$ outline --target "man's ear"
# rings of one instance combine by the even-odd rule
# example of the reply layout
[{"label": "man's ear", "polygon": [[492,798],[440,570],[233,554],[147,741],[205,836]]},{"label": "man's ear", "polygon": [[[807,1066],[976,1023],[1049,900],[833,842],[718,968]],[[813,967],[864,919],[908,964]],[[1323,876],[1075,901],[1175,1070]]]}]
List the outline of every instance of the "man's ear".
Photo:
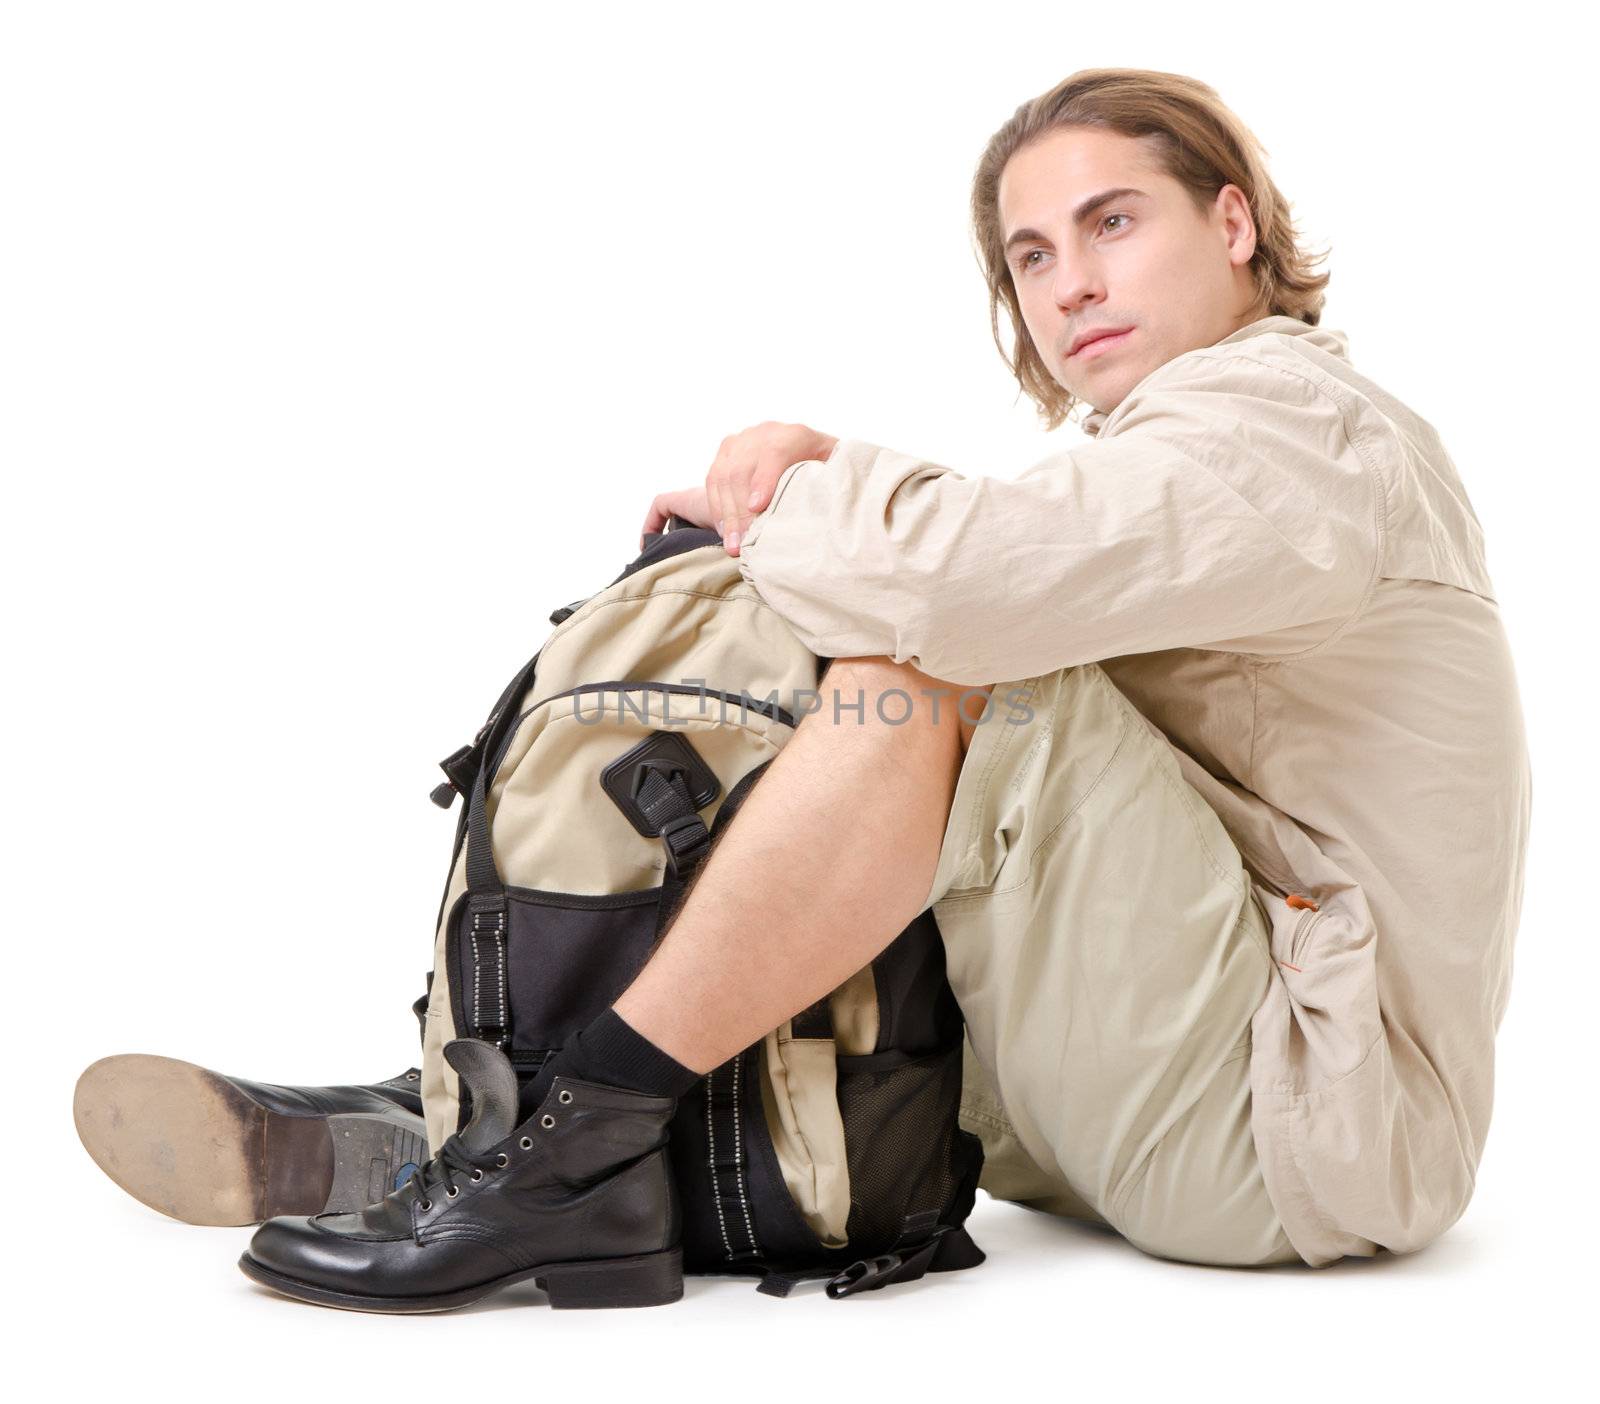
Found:
[{"label": "man's ear", "polygon": [[1218,192],[1217,205],[1223,221],[1223,228],[1228,237],[1230,262],[1239,268],[1247,264],[1256,252],[1257,238],[1253,216],[1246,196],[1239,186],[1229,183]]}]

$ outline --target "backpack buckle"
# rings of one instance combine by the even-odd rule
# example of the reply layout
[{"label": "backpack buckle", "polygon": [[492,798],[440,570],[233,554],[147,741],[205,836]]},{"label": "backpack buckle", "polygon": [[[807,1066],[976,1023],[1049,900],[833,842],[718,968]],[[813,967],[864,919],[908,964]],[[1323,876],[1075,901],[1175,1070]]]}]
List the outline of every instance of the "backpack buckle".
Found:
[{"label": "backpack buckle", "polygon": [[709,849],[711,836],[705,825],[694,812],[669,821],[663,827],[660,835],[666,847],[668,862],[676,879],[683,880],[685,873],[702,858]]},{"label": "backpack buckle", "polygon": [[828,1298],[836,1300],[863,1292],[877,1290],[892,1283],[914,1281],[925,1275],[939,1245],[936,1237],[913,1249],[894,1251],[869,1259],[862,1260],[850,1265],[826,1284],[825,1291]]},{"label": "backpack buckle", "polygon": [[682,733],[656,731],[605,767],[599,776],[602,788],[642,836],[649,838],[676,836],[667,846],[688,851],[694,846],[683,841],[692,824],[704,828],[696,812],[713,802],[723,790],[717,776]]}]

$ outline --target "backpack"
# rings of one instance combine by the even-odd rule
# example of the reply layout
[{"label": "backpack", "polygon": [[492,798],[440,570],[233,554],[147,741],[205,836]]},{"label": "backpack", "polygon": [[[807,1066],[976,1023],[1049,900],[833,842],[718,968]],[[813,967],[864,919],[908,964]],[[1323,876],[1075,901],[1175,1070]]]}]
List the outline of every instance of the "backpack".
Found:
[{"label": "backpack", "polygon": [[[830,661],[813,655],[745,580],[716,533],[672,519],[605,590],[555,610],[546,644],[506,687],[474,739],[440,763],[447,778],[432,796],[444,808],[463,798],[424,1001],[422,1092],[430,1145],[466,1125],[469,1095],[442,1054],[451,1038],[476,1037],[501,1047],[524,1082],[570,1037],[615,1002],[649,958],[710,848],[796,727]],[[964,1021],[946,977],[942,941],[931,909],[916,917],[867,968],[704,1078],[678,1105],[669,1147],[682,1202],[685,1269],[695,1273],[760,1275],[760,1289],[781,1297],[804,1278],[826,1277],[833,1298],[983,1261],[965,1228],[984,1155],[978,1138],[958,1128]]]}]

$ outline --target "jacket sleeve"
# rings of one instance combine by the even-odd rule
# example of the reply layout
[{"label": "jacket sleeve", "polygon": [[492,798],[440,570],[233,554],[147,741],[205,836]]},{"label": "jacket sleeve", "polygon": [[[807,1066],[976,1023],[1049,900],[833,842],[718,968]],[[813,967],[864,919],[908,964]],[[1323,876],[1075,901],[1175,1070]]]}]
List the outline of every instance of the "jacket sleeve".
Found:
[{"label": "jacket sleeve", "polygon": [[842,439],[826,460],[804,460],[787,468],[768,507],[752,521],[738,557],[742,574],[814,652],[827,657],[887,655],[949,682],[981,686],[1101,659],[1180,646],[1253,650],[1271,632],[1326,621],[1328,634],[1360,607],[1377,570],[1381,541],[1381,488],[1349,437],[1341,404],[1307,374],[1241,356],[1179,357],[1142,382],[1118,410],[1116,431],[1047,457],[1012,480],[970,476],[858,439]]}]

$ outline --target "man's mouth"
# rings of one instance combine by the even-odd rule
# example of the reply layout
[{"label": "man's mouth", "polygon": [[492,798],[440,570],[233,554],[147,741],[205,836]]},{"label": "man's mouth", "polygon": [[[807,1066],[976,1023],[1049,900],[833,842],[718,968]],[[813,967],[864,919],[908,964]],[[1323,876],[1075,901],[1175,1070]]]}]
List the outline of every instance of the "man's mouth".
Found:
[{"label": "man's mouth", "polygon": [[1068,359],[1087,359],[1103,353],[1122,343],[1131,332],[1131,327],[1106,333],[1093,333],[1075,350],[1070,353]]}]

